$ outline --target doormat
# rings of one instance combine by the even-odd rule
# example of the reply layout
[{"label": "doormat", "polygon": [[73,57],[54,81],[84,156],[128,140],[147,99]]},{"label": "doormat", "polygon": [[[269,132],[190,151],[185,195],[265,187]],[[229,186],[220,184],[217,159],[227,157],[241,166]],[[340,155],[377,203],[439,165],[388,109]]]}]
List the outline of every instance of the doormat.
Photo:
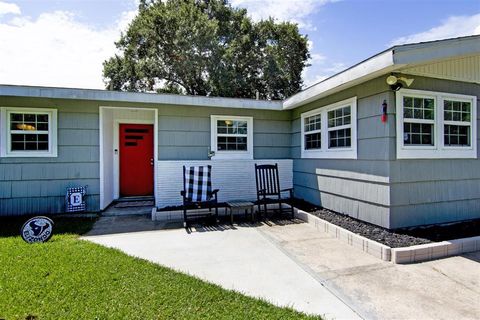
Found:
[{"label": "doormat", "polygon": [[139,207],[149,206],[152,207],[154,206],[154,201],[130,201],[126,202],[120,202],[116,204],[115,204],[114,208],[120,208]]}]

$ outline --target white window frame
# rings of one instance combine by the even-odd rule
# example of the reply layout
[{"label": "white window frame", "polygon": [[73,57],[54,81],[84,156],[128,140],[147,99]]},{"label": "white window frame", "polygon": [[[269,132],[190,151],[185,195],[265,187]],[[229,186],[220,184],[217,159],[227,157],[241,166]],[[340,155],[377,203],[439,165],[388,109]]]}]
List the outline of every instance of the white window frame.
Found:
[{"label": "white window frame", "polygon": [[[341,159],[357,159],[357,96],[344,100],[319,108],[306,112],[301,114],[301,158],[318,158]],[[305,149],[305,135],[312,132],[305,132],[305,119],[314,115],[321,115],[321,149]],[[337,109],[343,108],[349,106],[351,109],[351,119],[350,124],[333,128],[328,128],[328,112]],[[342,129],[349,128],[351,129],[351,147],[329,148],[329,131]]]},{"label": "white window frame", "polygon": [[[323,146],[323,142],[322,140],[323,134],[325,130],[323,130],[323,123],[322,119],[321,112],[317,113],[317,112],[307,115],[305,115],[302,119],[302,128],[304,131],[302,142],[305,144],[306,135],[316,134],[319,133],[320,135],[320,144],[321,144],[320,148],[317,148],[307,149],[308,152],[321,150]],[[320,116],[320,129],[317,129],[309,131],[305,131],[305,121],[308,117],[309,118],[315,116]],[[305,148],[305,147],[306,146],[302,147]]]},{"label": "white window frame", "polygon": [[[47,108],[10,107],[0,107],[0,122],[1,126],[0,135],[0,157],[58,157],[57,138],[57,109]],[[48,138],[49,150],[45,151],[37,151],[33,150],[29,151],[11,151],[11,141],[10,114],[13,113],[36,114],[48,114],[49,123]]]},{"label": "white window frame", "polygon": [[[473,158],[477,158],[477,97],[475,96],[428,91],[408,89],[400,89],[396,94],[396,133],[397,137],[396,142],[397,159],[436,159]],[[420,98],[433,98],[435,106],[434,115],[434,146],[414,146],[404,145],[403,139],[404,133],[403,96],[410,96]],[[471,145],[463,147],[459,146],[445,146],[444,141],[444,124],[450,124],[450,121],[444,122],[444,100],[450,100],[467,102],[471,102]],[[415,122],[410,119],[406,122]]]},{"label": "white window frame", "polygon": [[[211,149],[215,154],[211,158],[212,160],[223,159],[253,159],[253,117],[237,116],[211,115]],[[218,136],[217,129],[217,121],[220,120],[247,121],[247,151],[218,151],[217,141]]]}]

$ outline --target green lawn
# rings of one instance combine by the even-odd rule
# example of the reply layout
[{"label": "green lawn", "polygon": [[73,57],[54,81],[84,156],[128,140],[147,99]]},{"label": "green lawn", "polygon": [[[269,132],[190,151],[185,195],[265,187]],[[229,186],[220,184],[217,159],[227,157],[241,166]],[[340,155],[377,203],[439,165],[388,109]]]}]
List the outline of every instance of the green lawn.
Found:
[{"label": "green lawn", "polygon": [[55,234],[47,244],[27,245],[17,234],[22,220],[0,219],[0,319],[193,319],[300,319],[309,317],[289,309],[276,307],[263,301],[247,297],[241,294],[223,289],[217,286],[155,264],[128,256],[116,250],[106,248],[89,242],[78,240],[78,234],[88,231],[94,221],[92,219],[55,219]]}]

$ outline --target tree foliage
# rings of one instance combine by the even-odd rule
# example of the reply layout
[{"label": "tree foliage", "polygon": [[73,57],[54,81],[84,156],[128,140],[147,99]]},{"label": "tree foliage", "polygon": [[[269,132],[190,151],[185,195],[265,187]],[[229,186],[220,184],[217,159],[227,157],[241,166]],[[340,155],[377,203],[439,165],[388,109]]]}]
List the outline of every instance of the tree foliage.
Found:
[{"label": "tree foliage", "polygon": [[302,85],[301,72],[306,67],[309,56],[307,45],[307,37],[300,34],[296,24],[285,22],[278,23],[271,19],[255,22],[248,17],[245,9],[234,8],[225,0],[141,0],[138,14],[116,44],[120,53],[105,61],[103,73],[107,87],[114,90],[137,91],[151,91],[213,96],[255,98],[257,91],[261,99],[282,99],[299,91]]}]

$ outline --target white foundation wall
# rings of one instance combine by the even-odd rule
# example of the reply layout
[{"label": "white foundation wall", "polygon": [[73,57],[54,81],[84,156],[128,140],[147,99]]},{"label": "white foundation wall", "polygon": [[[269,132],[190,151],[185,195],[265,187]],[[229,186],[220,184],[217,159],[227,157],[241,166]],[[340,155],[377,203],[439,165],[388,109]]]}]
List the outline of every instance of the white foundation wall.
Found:
[{"label": "white foundation wall", "polygon": [[183,166],[201,166],[212,165],[212,189],[219,189],[218,198],[219,202],[223,202],[236,199],[247,200],[256,200],[255,164],[273,164],[278,163],[279,169],[280,188],[284,189],[293,187],[293,170],[292,166],[293,162],[291,159],[265,159],[261,160],[200,160],[190,161],[186,160],[178,161],[157,161],[156,194],[156,208],[162,208],[168,206],[182,205],[182,199],[180,192],[183,188]]}]

